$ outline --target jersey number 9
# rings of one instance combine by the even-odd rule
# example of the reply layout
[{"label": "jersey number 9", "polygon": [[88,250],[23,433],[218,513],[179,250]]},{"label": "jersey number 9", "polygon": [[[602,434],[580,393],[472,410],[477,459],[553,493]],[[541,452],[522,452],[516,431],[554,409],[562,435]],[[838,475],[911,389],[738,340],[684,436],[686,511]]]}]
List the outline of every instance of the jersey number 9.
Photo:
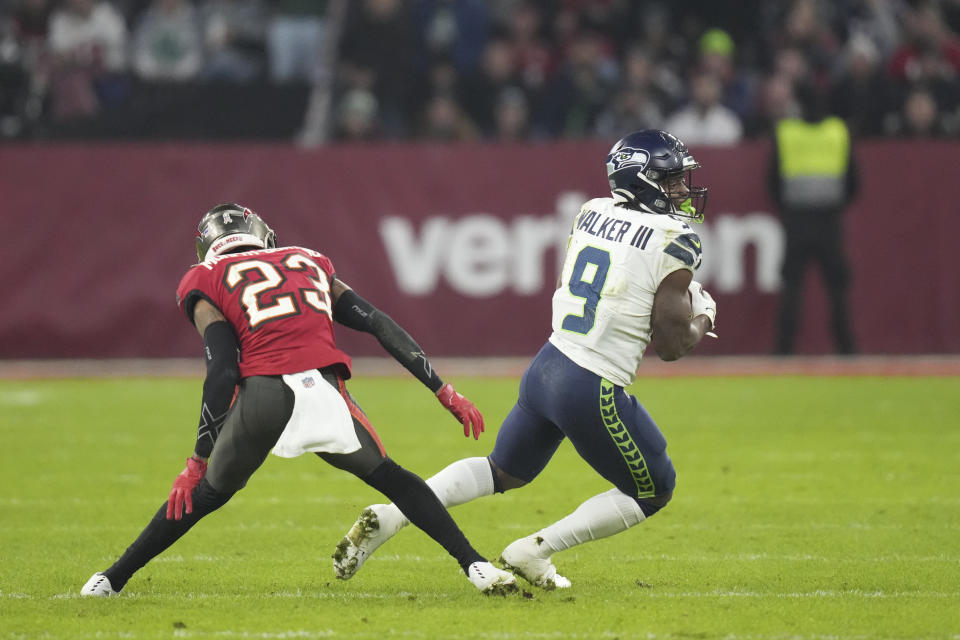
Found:
[{"label": "jersey number 9", "polygon": [[568,289],[573,296],[584,299],[582,315],[569,314],[564,317],[561,325],[564,330],[585,335],[594,327],[596,316],[596,311],[608,273],[610,265],[610,252],[591,246],[582,249],[577,256],[568,285]]}]

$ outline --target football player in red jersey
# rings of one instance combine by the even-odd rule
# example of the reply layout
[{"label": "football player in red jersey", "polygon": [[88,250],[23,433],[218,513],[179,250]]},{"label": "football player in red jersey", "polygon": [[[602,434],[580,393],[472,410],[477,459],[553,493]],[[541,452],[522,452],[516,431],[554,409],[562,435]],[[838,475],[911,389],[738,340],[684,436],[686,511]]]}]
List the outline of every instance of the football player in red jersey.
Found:
[{"label": "football player in red jersey", "polygon": [[[478,437],[484,429],[482,416],[473,404],[440,379],[420,347],[401,327],[338,279],[328,256],[302,247],[277,247],[275,234],[255,212],[229,202],[212,208],[200,221],[196,242],[199,261],[183,277],[177,292],[178,305],[203,337],[207,367],[195,451],[174,483],[168,500],[118,561],[90,578],[80,592],[86,596],[111,596],[120,592],[134,573],[180,538],[201,518],[222,506],[240,489],[271,452],[285,458],[311,451],[333,466],[350,472],[391,499],[413,523],[425,531],[456,559],[471,582],[484,593],[504,594],[518,590],[514,576],[493,566],[474,549],[424,480],[391,461],[366,417],[346,389],[345,382],[351,375],[351,358],[336,346],[332,322],[374,335],[383,347],[429,389],[463,425],[464,435]],[[349,537],[340,542],[337,553],[353,552]]]}]

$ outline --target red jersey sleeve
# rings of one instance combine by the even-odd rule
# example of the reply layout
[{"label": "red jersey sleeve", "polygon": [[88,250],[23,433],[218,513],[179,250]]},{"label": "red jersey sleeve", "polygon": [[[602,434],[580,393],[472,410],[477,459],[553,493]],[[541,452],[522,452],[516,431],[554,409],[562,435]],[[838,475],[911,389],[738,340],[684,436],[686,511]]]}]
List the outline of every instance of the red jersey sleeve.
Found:
[{"label": "red jersey sleeve", "polygon": [[319,252],[301,247],[299,249],[310,255],[331,280],[336,278],[336,273],[331,259],[325,255]]},{"label": "red jersey sleeve", "polygon": [[199,299],[204,299],[213,302],[213,297],[209,283],[211,270],[203,264],[196,264],[182,278],[177,289],[176,298],[178,307],[192,323],[194,307]]}]

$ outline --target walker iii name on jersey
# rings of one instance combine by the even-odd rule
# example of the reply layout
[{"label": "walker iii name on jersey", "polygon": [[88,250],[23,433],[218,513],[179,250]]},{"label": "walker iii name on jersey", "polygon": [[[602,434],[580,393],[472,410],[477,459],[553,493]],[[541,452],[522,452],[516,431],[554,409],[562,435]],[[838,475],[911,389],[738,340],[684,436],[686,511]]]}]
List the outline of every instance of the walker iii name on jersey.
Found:
[{"label": "walker iii name on jersey", "polygon": [[[580,214],[576,223],[576,229],[607,240],[618,242],[623,242],[627,234],[633,225],[630,221],[608,216],[602,216],[598,211],[588,210]],[[646,249],[646,245],[654,230],[650,227],[639,225],[629,240],[629,245],[642,249]]]},{"label": "walker iii name on jersey", "polygon": [[650,340],[653,300],[661,282],[667,275],[678,270],[697,271],[702,259],[700,239],[684,221],[674,216],[641,211],[621,205],[612,198],[596,198],[584,204],[574,223],[563,267],[560,285],[553,295],[553,331],[550,340],[562,353],[582,367],[620,386],[627,386],[633,382],[644,351]]},{"label": "walker iii name on jersey", "polygon": [[[630,235],[631,230],[635,225],[631,221],[609,215],[603,215],[596,210],[585,209],[578,216],[575,223],[575,229],[606,240],[623,243],[629,236],[629,245],[643,250],[647,249],[647,244],[654,231],[652,227],[637,225]],[[697,234],[692,231],[678,236],[663,250],[694,270],[698,269],[702,260],[702,251],[701,242]],[[689,225],[681,223],[685,229],[689,229]]]},{"label": "walker iii name on jersey", "polygon": [[[639,249],[646,249],[654,228],[641,225],[636,225],[628,220],[608,215],[603,215],[598,211],[590,209],[581,212],[576,221],[575,229],[612,242],[625,242],[629,236],[628,244]],[[702,256],[699,236],[691,231],[679,236],[663,250],[695,271],[699,269]],[[681,223],[686,229],[691,227],[685,223]]]}]

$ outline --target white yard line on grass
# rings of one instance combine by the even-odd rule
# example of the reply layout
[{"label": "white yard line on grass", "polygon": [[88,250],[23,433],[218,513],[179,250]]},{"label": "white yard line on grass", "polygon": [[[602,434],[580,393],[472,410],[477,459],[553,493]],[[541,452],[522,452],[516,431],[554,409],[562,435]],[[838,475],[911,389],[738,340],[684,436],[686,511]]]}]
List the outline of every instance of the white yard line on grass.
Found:
[{"label": "white yard line on grass", "polygon": [[[960,376],[960,354],[931,355],[868,355],[848,357],[830,356],[691,356],[675,362],[663,362],[649,355],[638,370],[639,377],[762,376],[778,375],[807,376]],[[119,378],[124,377],[204,377],[204,365],[200,359],[169,358],[163,359],[0,360],[0,379],[72,378],[83,377]],[[446,377],[501,377],[522,375],[531,357],[453,358],[437,357],[431,359],[436,369],[444,372]],[[407,374],[398,363],[389,358],[360,357],[353,359],[355,376],[403,376]]]},{"label": "white yard line on grass", "polygon": [[[793,599],[854,598],[867,600],[926,599],[960,599],[960,591],[869,591],[856,589],[846,590],[816,590],[801,592],[766,592],[718,589],[707,591],[669,591],[653,589],[643,589],[643,598],[670,599],[762,599],[766,598]],[[292,591],[260,592],[256,593],[227,593],[179,592],[143,594],[134,592],[124,592],[120,597],[126,599],[158,601],[216,600],[261,600],[278,599],[348,600],[359,599],[382,600],[407,600],[412,596],[419,600],[449,600],[453,595],[435,592],[400,592],[392,593],[305,591],[299,589]],[[85,598],[77,592],[60,593],[51,596],[2,591],[0,599],[17,600],[47,600],[80,599]]]}]

